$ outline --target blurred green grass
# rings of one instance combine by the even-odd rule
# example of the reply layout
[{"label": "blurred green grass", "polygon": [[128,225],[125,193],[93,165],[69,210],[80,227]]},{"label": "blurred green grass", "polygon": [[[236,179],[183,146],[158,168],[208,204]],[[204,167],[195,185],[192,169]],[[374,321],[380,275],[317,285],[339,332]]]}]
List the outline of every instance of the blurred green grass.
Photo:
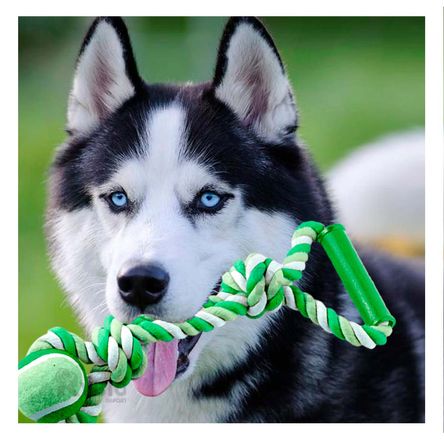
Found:
[{"label": "blurred green grass", "polygon": [[[424,125],[424,19],[412,17],[336,18],[306,17],[284,18],[274,17],[263,19],[274,38],[284,60],[295,91],[300,113],[300,133],[309,146],[318,164],[325,169],[358,145],[388,132]],[[80,329],[50,269],[46,254],[43,228],[46,173],[56,146],[63,141],[66,106],[76,55],[91,18],[23,17],[19,19],[19,356],[23,357],[33,341],[50,327],[59,325],[80,333]],[[141,73],[148,82],[167,82],[202,81],[210,78],[214,67],[217,45],[225,20],[221,18],[126,18]]]}]

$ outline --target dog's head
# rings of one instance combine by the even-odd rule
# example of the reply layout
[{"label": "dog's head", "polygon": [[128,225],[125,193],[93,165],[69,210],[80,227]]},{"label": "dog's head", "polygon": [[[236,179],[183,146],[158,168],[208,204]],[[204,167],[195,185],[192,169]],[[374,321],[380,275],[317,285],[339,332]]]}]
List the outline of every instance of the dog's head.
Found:
[{"label": "dog's head", "polygon": [[[237,259],[256,251],[279,260],[285,255],[291,234],[298,221],[305,219],[325,219],[326,209],[322,188],[304,152],[296,143],[297,115],[292,92],[281,60],[270,36],[258,19],[232,18],[226,26],[219,49],[213,81],[198,85],[152,85],[143,81],[138,73],[126,27],[120,18],[97,19],[87,34],[78,59],[68,109],[68,140],[58,151],[51,173],[48,212],[48,230],[54,267],[78,312],[89,327],[99,325],[106,314],[111,313],[122,321],[129,321],[141,313],[147,313],[165,320],[182,321],[196,313],[212,291],[217,291],[221,274]],[[188,353],[195,343],[188,341],[178,347],[183,356],[178,368],[165,369],[164,373],[185,371],[188,364]],[[176,352],[170,348],[162,351],[159,346],[158,355],[168,360]]]}]

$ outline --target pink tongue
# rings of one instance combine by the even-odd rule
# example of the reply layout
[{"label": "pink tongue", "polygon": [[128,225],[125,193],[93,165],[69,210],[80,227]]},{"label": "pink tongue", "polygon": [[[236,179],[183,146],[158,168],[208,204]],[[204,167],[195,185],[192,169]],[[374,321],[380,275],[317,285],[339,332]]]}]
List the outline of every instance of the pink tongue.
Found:
[{"label": "pink tongue", "polygon": [[152,397],[157,396],[164,392],[171,384],[175,378],[177,366],[178,350],[178,340],[175,339],[169,342],[159,342],[149,345],[147,358],[148,362],[147,368],[142,377],[134,381],[136,389],[143,395]]}]

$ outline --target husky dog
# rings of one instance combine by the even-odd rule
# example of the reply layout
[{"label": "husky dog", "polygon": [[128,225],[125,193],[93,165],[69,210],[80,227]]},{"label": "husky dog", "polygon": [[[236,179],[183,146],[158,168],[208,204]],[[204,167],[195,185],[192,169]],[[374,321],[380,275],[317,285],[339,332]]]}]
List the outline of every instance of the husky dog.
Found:
[{"label": "husky dog", "polygon": [[[297,138],[298,116],[292,91],[276,46],[260,21],[250,18],[230,18],[221,39],[213,80],[203,84],[170,85],[145,83],[139,76],[126,27],[120,18],[95,19],[81,47],[68,107],[67,140],[57,152],[50,174],[47,230],[54,269],[87,331],[100,324],[109,312],[125,323],[142,313],[170,321],[181,321],[191,317],[220,285],[220,276],[238,259],[256,251],[281,262],[287,252],[293,229],[303,220],[317,220],[329,225],[336,218],[318,171]],[[365,264],[398,323],[387,345],[374,350],[358,349],[331,336],[287,307],[256,320],[242,318],[201,336],[148,347],[149,368],[137,383],[131,383],[120,397],[112,391],[104,402],[105,419],[110,422],[418,422],[423,420],[424,400],[423,376],[424,276],[422,265],[397,261],[376,253],[361,251]],[[360,320],[325,254],[315,246],[301,287],[345,316]]]}]

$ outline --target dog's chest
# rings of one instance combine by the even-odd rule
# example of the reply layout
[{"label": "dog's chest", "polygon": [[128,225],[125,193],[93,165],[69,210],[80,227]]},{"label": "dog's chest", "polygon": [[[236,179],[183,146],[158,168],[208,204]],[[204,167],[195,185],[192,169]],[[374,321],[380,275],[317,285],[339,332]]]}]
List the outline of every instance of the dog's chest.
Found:
[{"label": "dog's chest", "polygon": [[124,389],[112,389],[108,392],[103,404],[104,417],[106,422],[149,422],[153,423],[166,422],[219,422],[229,415],[230,405],[230,398],[211,398],[197,399],[190,395],[187,381],[178,381],[162,395],[153,398],[140,395],[131,384]]}]

